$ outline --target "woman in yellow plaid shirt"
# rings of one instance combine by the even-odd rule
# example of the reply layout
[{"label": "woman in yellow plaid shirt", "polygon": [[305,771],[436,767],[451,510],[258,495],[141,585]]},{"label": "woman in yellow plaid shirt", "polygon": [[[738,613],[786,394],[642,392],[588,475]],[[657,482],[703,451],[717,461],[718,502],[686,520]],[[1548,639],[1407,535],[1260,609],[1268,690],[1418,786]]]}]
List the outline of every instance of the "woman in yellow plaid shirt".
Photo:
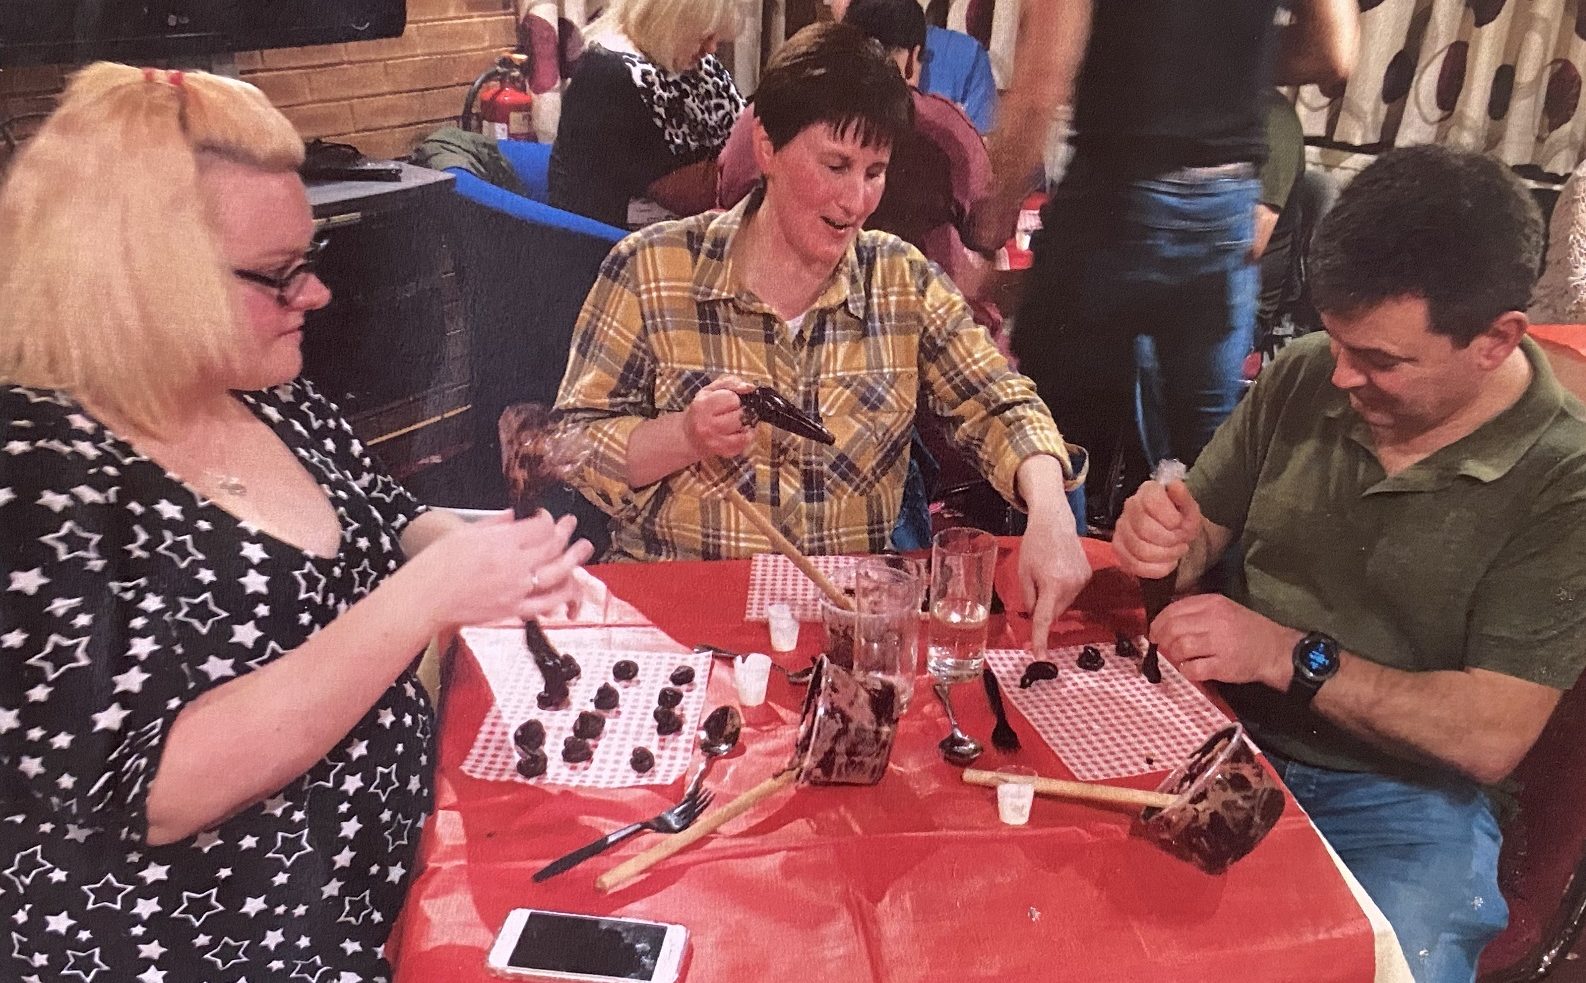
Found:
[{"label": "woman in yellow plaid shirt", "polygon": [[[1077,483],[1068,448],[1031,382],[1011,369],[946,277],[915,249],[890,234],[860,229],[881,198],[892,143],[912,125],[909,87],[879,46],[851,27],[827,23],[802,29],[772,57],[757,93],[754,150],[765,184],[731,211],[653,225],[616,245],[581,312],[557,406],[567,424],[592,450],[574,483],[612,517],[614,559],[715,559],[763,553],[770,546],[720,495],[729,484],[762,509],[799,549],[811,554],[875,552],[887,548],[901,506],[916,404],[921,398],[1002,495],[1029,512],[1020,572],[1039,651],[1051,620],[1074,599],[1090,575],[1064,491]],[[745,426],[738,394],[766,385],[822,420],[837,439],[831,447],[775,428]]]}]

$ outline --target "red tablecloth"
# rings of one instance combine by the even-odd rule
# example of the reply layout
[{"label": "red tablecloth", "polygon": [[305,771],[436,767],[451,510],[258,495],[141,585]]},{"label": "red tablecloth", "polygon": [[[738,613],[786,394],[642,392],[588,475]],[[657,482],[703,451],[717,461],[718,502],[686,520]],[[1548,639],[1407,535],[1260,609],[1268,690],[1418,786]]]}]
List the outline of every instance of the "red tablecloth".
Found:
[{"label": "red tablecloth", "polygon": [[[1293,801],[1267,840],[1223,877],[1207,876],[1130,835],[1128,814],[1038,798],[1028,827],[1000,826],[990,790],[964,786],[936,752],[945,717],[923,687],[900,728],[889,772],[878,786],[806,788],[784,792],[610,896],[595,891],[594,876],[647,846],[642,836],[541,885],[529,875],[550,860],[625,823],[653,815],[679,797],[681,781],[670,787],[588,791],[478,781],[458,769],[488,708],[490,691],[466,654],[456,664],[442,721],[436,812],[421,845],[421,869],[392,945],[400,982],[488,980],[483,957],[508,910],[522,906],[680,922],[692,933],[689,983],[787,980],[809,975],[841,981],[1139,981],[1367,981],[1375,973],[1372,930],[1308,821]],[[591,571],[678,641],[765,650],[765,625],[743,623],[748,562],[599,566]],[[801,695],[774,673],[768,705],[747,712],[743,752],[718,762],[710,780],[725,798],[759,782],[786,763]],[[1086,542],[1098,574],[1054,639],[1068,643],[1142,630],[1138,593],[1116,568],[1106,544]],[[1027,764],[1048,775],[1067,772],[1025,725],[1025,750],[1009,756],[988,748],[980,767]],[[967,730],[985,736],[992,722],[978,687],[965,687],[956,703]],[[729,671],[710,679],[710,704],[734,700]],[[817,649],[819,630],[806,624],[793,666]],[[1009,617],[1003,642],[1028,638],[1028,623]]]}]

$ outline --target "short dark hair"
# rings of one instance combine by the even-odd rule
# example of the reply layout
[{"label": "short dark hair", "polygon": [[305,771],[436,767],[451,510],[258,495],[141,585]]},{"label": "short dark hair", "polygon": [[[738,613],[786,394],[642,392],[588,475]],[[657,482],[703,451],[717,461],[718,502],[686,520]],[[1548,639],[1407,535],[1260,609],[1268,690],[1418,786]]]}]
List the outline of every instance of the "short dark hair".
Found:
[{"label": "short dark hair", "polygon": [[853,0],[846,12],[842,22],[856,27],[888,49],[912,50],[925,45],[926,25],[925,13],[916,0]]},{"label": "short dark hair", "polygon": [[1313,298],[1319,310],[1351,316],[1395,298],[1416,297],[1427,301],[1432,332],[1450,337],[1460,347],[1467,345],[1503,313],[1527,309],[1539,266],[1544,237],[1541,213],[1525,186],[1501,161],[1481,154],[1428,145],[1395,149],[1380,156],[1349,183],[1319,227],[1311,247],[1309,266]]},{"label": "short dark hair", "polygon": [[775,148],[780,149],[812,124],[827,123],[841,136],[855,131],[863,146],[891,146],[913,126],[912,96],[895,63],[888,57],[880,44],[851,25],[822,22],[805,27],[788,39],[768,61],[755,94],[755,113]]}]

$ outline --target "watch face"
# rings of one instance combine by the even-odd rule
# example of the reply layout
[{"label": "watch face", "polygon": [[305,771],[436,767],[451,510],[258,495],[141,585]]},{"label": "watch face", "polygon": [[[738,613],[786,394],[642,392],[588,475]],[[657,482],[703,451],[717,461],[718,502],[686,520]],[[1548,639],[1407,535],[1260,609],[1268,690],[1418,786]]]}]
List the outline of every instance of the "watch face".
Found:
[{"label": "watch face", "polygon": [[1338,661],[1335,649],[1326,639],[1318,638],[1312,640],[1299,654],[1299,665],[1302,672],[1313,678],[1327,678],[1337,667]]}]

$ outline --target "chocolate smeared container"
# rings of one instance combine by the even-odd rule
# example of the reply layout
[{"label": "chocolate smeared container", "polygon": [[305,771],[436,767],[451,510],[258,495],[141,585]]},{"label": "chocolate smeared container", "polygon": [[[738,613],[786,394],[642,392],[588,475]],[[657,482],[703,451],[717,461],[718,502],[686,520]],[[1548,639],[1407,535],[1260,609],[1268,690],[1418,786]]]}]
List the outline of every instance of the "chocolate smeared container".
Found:
[{"label": "chocolate smeared container", "polygon": [[1275,825],[1285,808],[1284,792],[1259,759],[1242,727],[1235,723],[1216,732],[1159,786],[1158,791],[1174,795],[1175,801],[1162,809],[1146,808],[1138,821],[1139,832],[1166,852],[1190,862],[1207,873],[1218,874],[1249,853]]},{"label": "chocolate smeared container", "polygon": [[791,767],[796,768],[800,784],[876,784],[885,773],[897,729],[899,698],[896,685],[889,679],[844,668],[823,656],[817,659],[803,707]]}]

